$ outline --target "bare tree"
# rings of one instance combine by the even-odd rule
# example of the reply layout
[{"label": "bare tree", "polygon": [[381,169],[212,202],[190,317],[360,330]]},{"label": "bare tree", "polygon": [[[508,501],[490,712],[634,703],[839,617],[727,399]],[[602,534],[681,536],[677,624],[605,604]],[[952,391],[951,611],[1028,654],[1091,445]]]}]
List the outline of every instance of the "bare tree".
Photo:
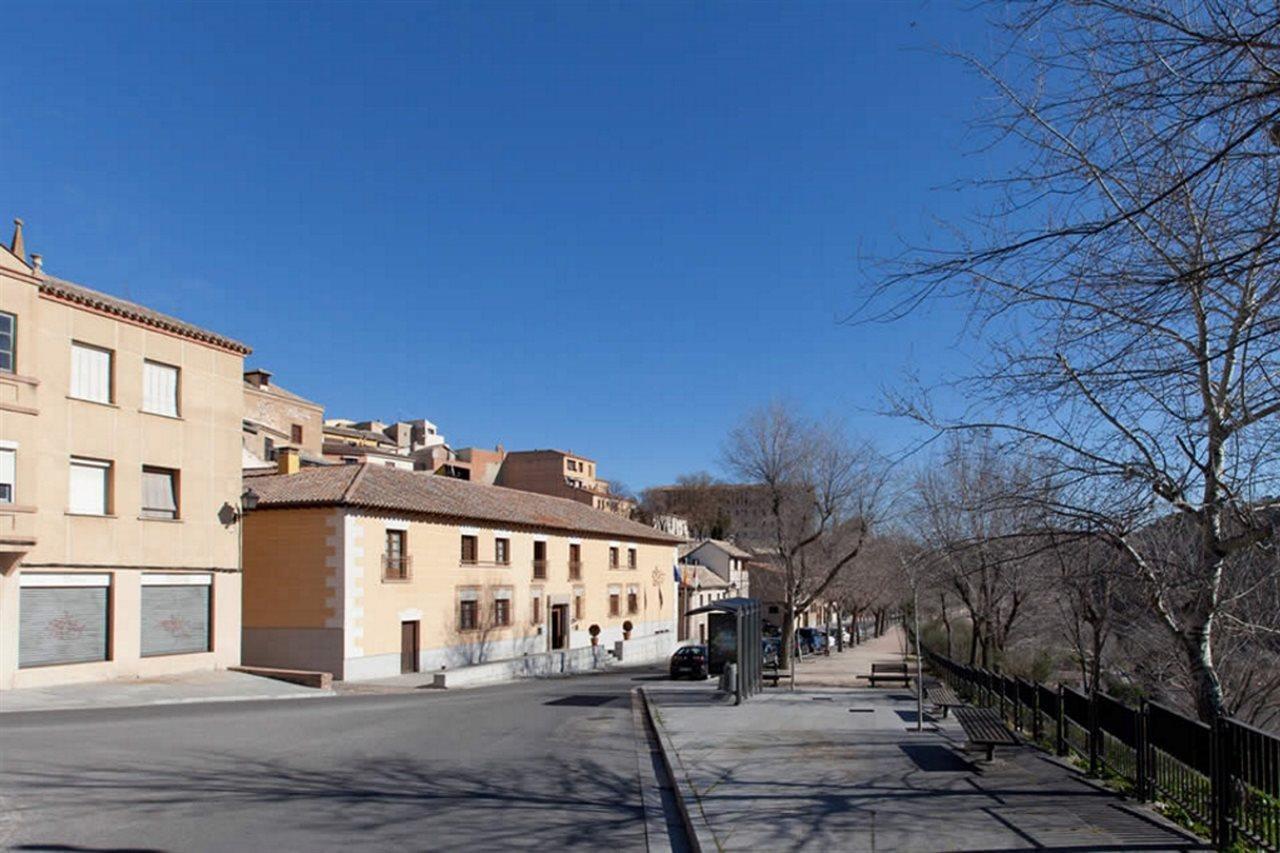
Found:
[{"label": "bare tree", "polygon": [[[1205,720],[1230,708],[1214,647],[1238,558],[1271,539],[1280,403],[1280,278],[1276,274],[1280,234],[1280,18],[1270,4],[1216,0],[1184,4],[1079,0],[1067,3],[1034,2],[1008,27],[1009,42],[994,63],[967,58],[1008,106],[991,120],[999,139],[1026,153],[1018,169],[988,187],[1002,199],[986,212],[985,225],[960,237],[957,252],[914,252],[877,283],[864,316],[899,317],[929,298],[961,298],[973,306],[976,330],[986,337],[991,359],[963,387],[976,407],[957,417],[940,417],[919,400],[898,399],[898,410],[944,428],[996,429],[1021,451],[1056,463],[1053,508],[1064,527],[1086,528],[1116,549],[1140,583],[1151,614],[1183,656],[1197,711]],[[1187,518],[1196,541],[1170,561],[1167,549],[1140,535],[1168,511]]]},{"label": "bare tree", "polygon": [[842,571],[849,570],[871,533],[884,480],[883,466],[869,446],[851,444],[836,427],[810,421],[777,402],[749,413],[729,435],[724,448],[724,466],[763,495],[759,513],[743,519],[743,538],[755,547],[757,555],[772,562],[782,574],[785,604],[782,627],[784,663],[790,661],[794,640],[796,615],[813,604]]}]

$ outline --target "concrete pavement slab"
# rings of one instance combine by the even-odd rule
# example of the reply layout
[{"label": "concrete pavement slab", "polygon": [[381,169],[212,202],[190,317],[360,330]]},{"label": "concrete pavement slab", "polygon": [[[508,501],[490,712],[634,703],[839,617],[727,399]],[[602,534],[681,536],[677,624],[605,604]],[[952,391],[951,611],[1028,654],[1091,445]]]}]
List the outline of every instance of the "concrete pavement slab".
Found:
[{"label": "concrete pavement slab", "polygon": [[40,688],[25,688],[0,692],[0,713],[13,713],[195,703],[326,697],[334,695],[332,690],[322,690],[243,673],[219,670],[196,672],[156,678],[121,680]]},{"label": "concrete pavement slab", "polygon": [[737,707],[720,704],[709,686],[674,687],[661,684],[647,689],[698,803],[691,806],[704,815],[719,849],[968,851],[1028,849],[1083,850],[1168,850],[1205,849],[1199,841],[1149,812],[1089,782],[1057,760],[1029,746],[1006,750],[991,765],[963,752],[964,736],[955,721],[939,721],[934,731],[914,732],[915,704],[909,691],[888,689],[769,691]]}]

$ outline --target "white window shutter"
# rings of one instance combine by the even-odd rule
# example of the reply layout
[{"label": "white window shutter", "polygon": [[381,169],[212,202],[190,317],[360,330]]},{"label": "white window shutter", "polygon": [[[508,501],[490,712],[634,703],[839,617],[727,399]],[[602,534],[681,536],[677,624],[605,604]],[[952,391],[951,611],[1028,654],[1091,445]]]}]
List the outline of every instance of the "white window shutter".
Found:
[{"label": "white window shutter", "polygon": [[92,401],[106,403],[111,402],[111,355],[110,351],[73,343],[72,352],[71,396]]},{"label": "white window shutter", "polygon": [[75,513],[105,515],[107,510],[107,502],[106,498],[109,463],[86,460],[73,460],[70,467],[69,498],[69,511]]},{"label": "white window shutter", "polygon": [[176,417],[178,415],[177,400],[178,368],[145,360],[144,365],[143,387],[144,391],[143,409],[148,412]]}]

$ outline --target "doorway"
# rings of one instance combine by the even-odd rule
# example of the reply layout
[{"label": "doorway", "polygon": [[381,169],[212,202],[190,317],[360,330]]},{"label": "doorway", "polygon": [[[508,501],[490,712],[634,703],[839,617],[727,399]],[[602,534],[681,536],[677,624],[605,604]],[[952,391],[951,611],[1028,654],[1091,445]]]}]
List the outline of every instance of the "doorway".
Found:
[{"label": "doorway", "polygon": [[550,608],[551,624],[550,629],[552,650],[558,650],[568,648],[568,604],[556,604]]},{"label": "doorway", "polygon": [[402,674],[414,673],[419,671],[419,621],[401,621],[401,665],[400,670]]}]

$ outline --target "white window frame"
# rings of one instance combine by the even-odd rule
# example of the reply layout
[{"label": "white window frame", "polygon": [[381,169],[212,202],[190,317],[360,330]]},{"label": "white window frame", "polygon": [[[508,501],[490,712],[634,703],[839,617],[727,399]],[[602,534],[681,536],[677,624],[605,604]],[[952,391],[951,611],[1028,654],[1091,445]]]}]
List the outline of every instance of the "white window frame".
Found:
[{"label": "white window frame", "polygon": [[[68,479],[69,486],[68,499],[68,512],[76,515],[107,516],[111,515],[112,505],[111,494],[112,486],[113,465],[112,461],[72,456],[70,459]],[[77,468],[101,469],[103,473],[102,512],[90,512],[76,507],[74,500],[74,488],[72,484],[73,472]]]},{"label": "white window frame", "polygon": [[4,317],[8,318],[10,324],[9,333],[9,347],[8,351],[9,361],[9,367],[0,366],[0,373],[16,373],[17,367],[16,360],[16,344],[18,320],[17,315],[10,312],[0,311],[0,317]]},{"label": "white window frame", "polygon": [[12,441],[0,440],[0,487],[8,486],[8,494],[7,499],[0,489],[0,504],[14,504],[17,500],[17,481],[16,472],[18,443]]},{"label": "white window frame", "polygon": [[[145,359],[143,363],[143,396],[142,411],[149,413],[168,417],[177,418],[181,416],[180,396],[181,392],[181,367],[154,360]],[[167,378],[171,371],[172,378],[172,400],[162,399],[167,395],[168,389],[161,390],[161,377]],[[163,385],[169,385],[166,380]]]},{"label": "white window frame", "polygon": [[[114,401],[114,350],[78,341],[71,341],[71,371],[69,396],[81,400],[111,405]],[[93,388],[98,382],[90,382],[90,377],[80,371],[78,366],[84,363],[89,356],[81,356],[80,352],[105,356],[106,375],[103,389]]]}]

